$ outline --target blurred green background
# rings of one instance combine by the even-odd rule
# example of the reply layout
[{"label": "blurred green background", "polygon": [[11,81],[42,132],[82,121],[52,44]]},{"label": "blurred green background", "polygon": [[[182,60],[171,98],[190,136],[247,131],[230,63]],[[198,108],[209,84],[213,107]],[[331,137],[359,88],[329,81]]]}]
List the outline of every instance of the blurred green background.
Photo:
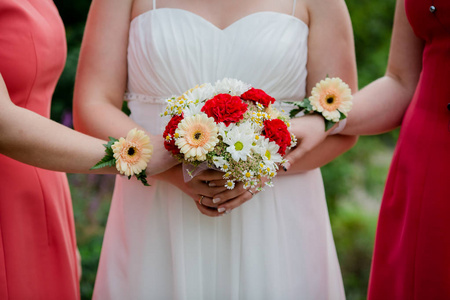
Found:
[{"label": "blurred green background", "polygon": [[[333,232],[344,281],[347,300],[366,299],[367,287],[378,212],[384,185],[394,146],[398,135],[398,130],[380,136],[360,137],[358,144],[352,149],[322,169]],[[82,258],[83,274],[81,284],[82,300],[91,298],[114,182],[114,176],[68,174],[72,193],[78,243]],[[388,55],[395,0],[346,0],[351,17],[354,31],[360,88],[384,74]],[[68,47],[67,63],[54,95],[51,118],[72,127],[71,106],[74,80],[81,41],[90,0],[67,1],[57,0],[55,2],[65,23]]]}]

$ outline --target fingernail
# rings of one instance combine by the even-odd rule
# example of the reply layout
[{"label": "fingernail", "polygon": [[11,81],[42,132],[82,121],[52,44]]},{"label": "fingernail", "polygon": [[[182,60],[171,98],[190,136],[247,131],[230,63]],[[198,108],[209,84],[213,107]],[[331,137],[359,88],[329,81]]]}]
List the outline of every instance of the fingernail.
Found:
[{"label": "fingernail", "polygon": [[223,207],[219,208],[218,207],[218,212],[221,213],[225,211],[226,209]]},{"label": "fingernail", "polygon": [[289,169],[291,165],[290,162],[284,162],[286,163],[282,164],[283,169],[285,172],[289,170],[287,169]]},{"label": "fingernail", "polygon": [[221,199],[219,198],[215,198],[212,200],[214,204],[215,204],[221,201]]},{"label": "fingernail", "polygon": [[209,185],[211,187],[216,187],[216,184],[212,182],[210,182]]}]

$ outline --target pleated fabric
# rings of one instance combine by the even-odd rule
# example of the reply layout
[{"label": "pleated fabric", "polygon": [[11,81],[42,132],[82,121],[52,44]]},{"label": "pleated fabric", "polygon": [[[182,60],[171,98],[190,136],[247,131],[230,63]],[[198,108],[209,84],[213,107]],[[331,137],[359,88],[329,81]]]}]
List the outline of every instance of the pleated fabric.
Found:
[{"label": "pleated fabric", "polygon": [[[94,295],[95,299],[268,299],[345,299],[342,280],[331,231],[320,170],[316,169],[302,174],[276,177],[274,187],[257,194],[254,198],[225,216],[213,218],[202,215],[191,198],[172,185],[160,181],[150,180],[151,187],[144,187],[138,182],[118,175],[107,226]],[[128,96],[132,119],[154,134],[161,134],[168,120],[160,117],[164,107],[164,99],[182,93],[198,84],[215,81],[227,77],[239,79],[265,91],[279,100],[301,100],[305,94],[308,28],[301,20],[289,15],[272,12],[258,12],[241,19],[222,30],[199,16],[185,10],[161,8],[147,12],[132,20],[128,52]]]}]

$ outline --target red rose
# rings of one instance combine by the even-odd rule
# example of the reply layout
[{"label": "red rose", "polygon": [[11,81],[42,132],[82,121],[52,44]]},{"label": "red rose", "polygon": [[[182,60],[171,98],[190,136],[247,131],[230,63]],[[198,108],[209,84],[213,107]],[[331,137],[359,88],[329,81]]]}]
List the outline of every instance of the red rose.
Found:
[{"label": "red rose", "polygon": [[286,148],[291,144],[291,136],[288,130],[287,126],[282,120],[278,119],[273,119],[264,121],[264,128],[262,134],[271,141],[276,143],[281,148],[277,151],[281,155],[285,155]]},{"label": "red rose", "polygon": [[247,110],[248,105],[242,101],[239,97],[226,94],[218,94],[213,98],[207,101],[202,108],[201,111],[206,113],[208,117],[213,117],[216,123],[223,122],[227,126],[231,123],[236,123],[243,119],[243,115]]},{"label": "red rose", "polygon": [[265,107],[267,107],[275,102],[274,98],[266,94],[263,90],[252,88],[240,96],[243,100],[252,101],[258,102]]},{"label": "red rose", "polygon": [[[175,141],[173,137],[177,128],[179,123],[180,123],[183,118],[184,117],[176,115],[171,118],[171,119],[167,125],[163,134],[164,140],[164,145],[166,149],[174,155],[176,155],[180,153],[179,147],[175,145]],[[172,138],[168,140],[165,138],[169,135],[169,133]]]}]

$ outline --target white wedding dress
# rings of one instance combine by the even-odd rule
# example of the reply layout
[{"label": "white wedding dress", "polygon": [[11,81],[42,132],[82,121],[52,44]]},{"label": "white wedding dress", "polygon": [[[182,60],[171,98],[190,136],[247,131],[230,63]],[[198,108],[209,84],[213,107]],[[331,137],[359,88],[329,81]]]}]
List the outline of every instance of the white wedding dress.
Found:
[{"label": "white wedding dress", "polygon": [[[93,299],[156,299],[185,300],[243,299],[247,300],[332,299],[345,299],[343,285],[329,221],[320,169],[316,169],[305,173],[274,178],[274,188],[268,188],[228,214],[221,217],[211,218],[201,214],[192,199],[174,186],[160,181],[150,180],[151,187],[144,187],[140,182],[118,175],[106,230]],[[226,77],[239,79],[265,91],[278,100],[300,100],[305,96],[308,26],[299,19],[291,15],[273,12],[259,12],[246,16],[222,30],[201,17],[185,10],[162,8],[142,13],[132,21],[129,36],[128,61],[128,98],[132,119],[153,134],[161,134],[168,120],[160,117],[165,99],[173,95],[179,95],[198,84],[215,81]]]}]

